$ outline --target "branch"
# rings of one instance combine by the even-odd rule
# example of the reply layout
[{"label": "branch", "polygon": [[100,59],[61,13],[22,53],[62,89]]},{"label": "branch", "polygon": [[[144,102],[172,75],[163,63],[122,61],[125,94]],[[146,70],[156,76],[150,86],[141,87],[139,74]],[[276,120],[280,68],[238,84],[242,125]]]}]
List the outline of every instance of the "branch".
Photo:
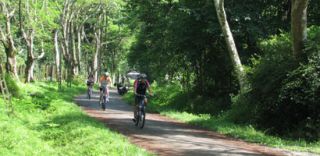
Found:
[{"label": "branch", "polygon": [[43,49],[44,46],[42,41],[41,43],[41,50],[42,52],[41,53],[36,59],[40,60],[41,59],[45,56],[44,47]]},{"label": "branch", "polygon": [[8,14],[9,18],[13,17],[15,12],[15,9],[14,9]]},{"label": "branch", "polygon": [[21,49],[18,53],[19,55],[23,53],[24,49]]},{"label": "branch", "polygon": [[43,50],[42,52],[37,58],[38,60],[43,58],[45,56],[45,52]]}]

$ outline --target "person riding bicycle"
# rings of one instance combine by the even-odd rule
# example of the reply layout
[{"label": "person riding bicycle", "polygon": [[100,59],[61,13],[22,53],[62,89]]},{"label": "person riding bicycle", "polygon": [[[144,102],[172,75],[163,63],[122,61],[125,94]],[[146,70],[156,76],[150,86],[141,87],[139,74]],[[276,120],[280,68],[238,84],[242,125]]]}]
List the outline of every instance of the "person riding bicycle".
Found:
[{"label": "person riding bicycle", "polygon": [[109,95],[109,91],[108,86],[113,83],[111,81],[110,74],[107,72],[106,72],[100,77],[99,81],[100,91],[100,95],[103,93],[105,93],[107,98],[106,101],[110,100],[108,99]]},{"label": "person riding bicycle", "polygon": [[87,86],[88,88],[93,86],[94,84],[94,78],[93,74],[90,74],[87,79]]},{"label": "person riding bicycle", "polygon": [[94,78],[93,74],[90,74],[87,79],[86,83],[88,90],[88,98],[91,99],[92,90],[94,83]]},{"label": "person riding bicycle", "polygon": [[134,116],[133,120],[134,122],[136,121],[136,117],[139,106],[139,102],[145,98],[146,92],[148,90],[150,95],[153,95],[150,85],[150,84],[146,78],[147,78],[146,74],[139,74],[138,79],[135,80],[134,85],[135,101],[134,112]]}]

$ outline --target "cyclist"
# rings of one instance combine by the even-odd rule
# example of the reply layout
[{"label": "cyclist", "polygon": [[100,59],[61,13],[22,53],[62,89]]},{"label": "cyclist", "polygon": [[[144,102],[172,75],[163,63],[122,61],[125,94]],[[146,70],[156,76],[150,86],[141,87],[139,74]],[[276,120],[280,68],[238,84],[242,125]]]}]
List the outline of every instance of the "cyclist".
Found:
[{"label": "cyclist", "polygon": [[99,82],[100,90],[100,94],[101,96],[104,92],[105,93],[107,98],[106,101],[109,101],[109,91],[108,86],[113,83],[111,81],[110,74],[107,72],[106,72],[100,77]]},{"label": "cyclist", "polygon": [[152,96],[153,94],[151,89],[150,84],[146,78],[147,78],[146,74],[139,74],[138,78],[135,80],[134,85],[135,101],[134,112],[134,116],[133,120],[135,123],[136,119],[136,115],[139,107],[139,102],[145,98],[146,92],[148,90],[150,95]]},{"label": "cyclist", "polygon": [[90,74],[87,79],[87,83],[86,81],[88,89],[88,94],[90,100],[91,96],[90,98],[91,95],[92,87],[93,87],[94,83],[94,78],[93,74]]}]

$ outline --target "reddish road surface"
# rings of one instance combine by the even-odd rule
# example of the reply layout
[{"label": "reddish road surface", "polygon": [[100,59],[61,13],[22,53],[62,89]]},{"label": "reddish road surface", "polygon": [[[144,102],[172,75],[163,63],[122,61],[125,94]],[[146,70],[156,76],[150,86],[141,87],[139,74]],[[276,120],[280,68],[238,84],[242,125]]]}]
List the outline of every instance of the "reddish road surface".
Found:
[{"label": "reddish road surface", "polygon": [[131,119],[133,115],[131,106],[122,101],[120,95],[119,97],[113,89],[111,93],[110,103],[108,103],[106,112],[99,109],[98,100],[98,93],[94,94],[93,99],[88,100],[85,95],[79,96],[75,100],[88,114],[90,116],[98,119],[106,124],[106,126],[128,137],[131,142],[157,155],[164,156],[172,155],[181,156],[200,156],[204,155],[225,156],[247,156],[270,155],[280,156],[285,155],[313,155],[315,154],[303,153],[294,153],[253,144],[251,144],[224,136],[220,134],[181,123],[172,119],[155,114],[147,114],[147,119],[145,127],[142,129],[135,127]]}]

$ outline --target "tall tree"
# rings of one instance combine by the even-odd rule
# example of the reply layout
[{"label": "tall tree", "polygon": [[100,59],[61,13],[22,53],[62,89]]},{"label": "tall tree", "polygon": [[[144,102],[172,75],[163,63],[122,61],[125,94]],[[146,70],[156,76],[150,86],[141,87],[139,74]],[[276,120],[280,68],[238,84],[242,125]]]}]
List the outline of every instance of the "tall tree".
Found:
[{"label": "tall tree", "polygon": [[235,71],[237,75],[240,87],[240,90],[243,90],[246,84],[246,78],[245,74],[244,69],[241,62],[236,46],[233,36],[228,23],[226,13],[224,7],[224,0],[214,0],[215,7],[220,25],[221,25],[222,31],[225,38],[226,44],[228,49],[229,55],[233,64]]},{"label": "tall tree", "polygon": [[291,18],[291,30],[292,36],[293,50],[293,54],[295,58],[299,61],[301,61],[305,59],[306,58],[306,54],[304,52],[304,45],[307,39],[307,14],[308,0],[292,0],[291,5],[292,5]]},{"label": "tall tree", "polygon": [[15,45],[13,37],[13,33],[11,29],[11,23],[15,12],[15,8],[11,7],[9,3],[4,1],[3,0],[0,4],[2,15],[0,16],[4,16],[5,22],[4,26],[0,25],[0,36],[1,34],[0,40],[2,43],[5,49],[6,57],[7,57],[6,68],[7,72],[11,73],[12,74],[17,78],[18,78],[17,70],[17,66],[16,55],[17,51]]}]

